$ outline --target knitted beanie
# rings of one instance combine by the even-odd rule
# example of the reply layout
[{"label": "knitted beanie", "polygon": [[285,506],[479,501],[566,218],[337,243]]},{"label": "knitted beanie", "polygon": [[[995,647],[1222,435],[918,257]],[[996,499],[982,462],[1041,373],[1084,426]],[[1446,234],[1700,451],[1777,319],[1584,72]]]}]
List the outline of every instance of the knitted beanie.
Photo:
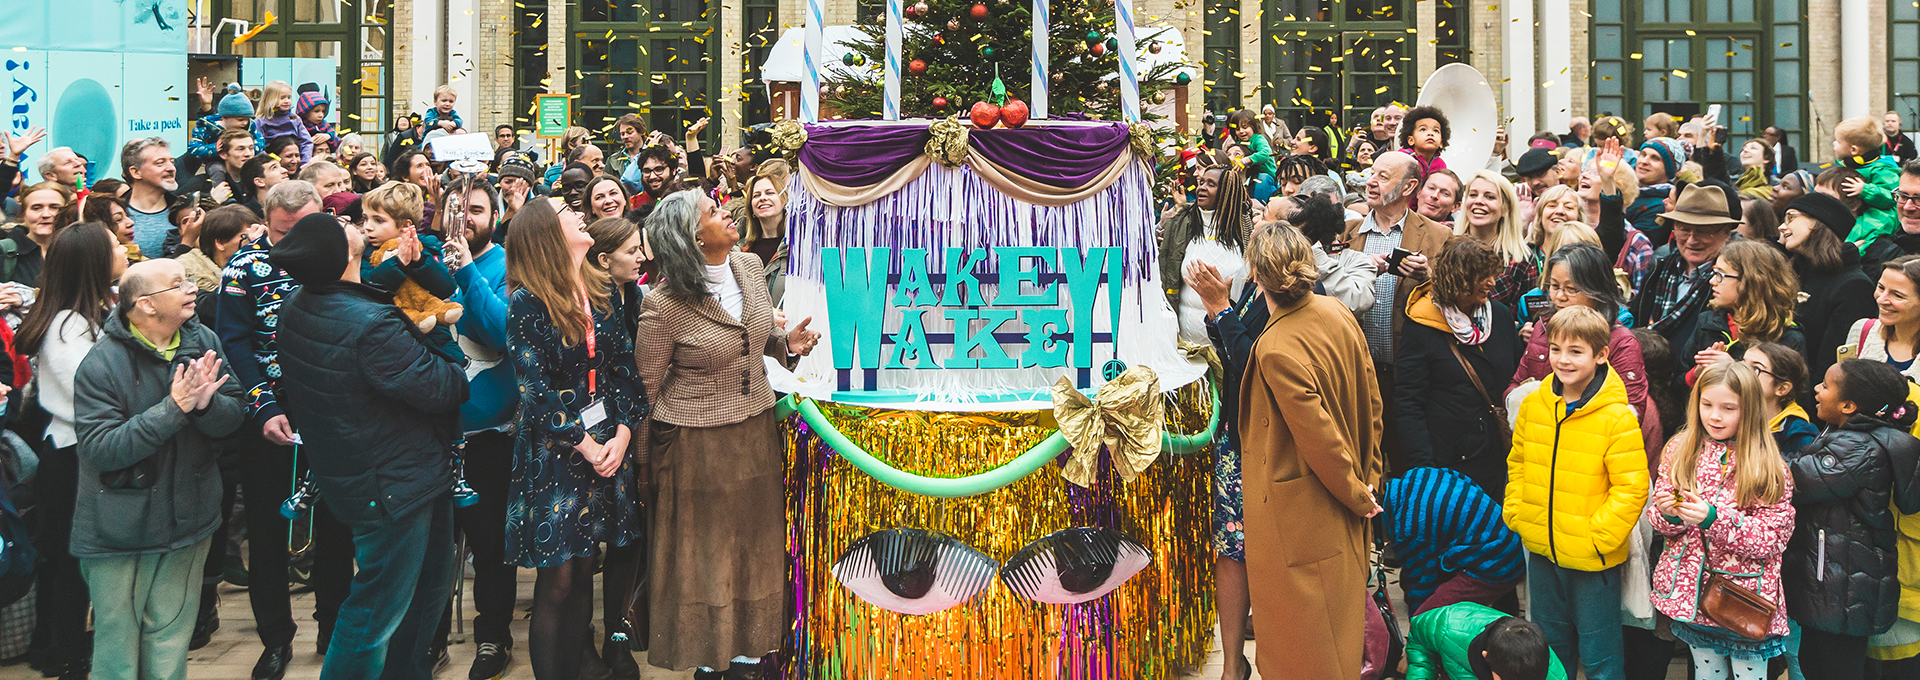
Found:
[{"label": "knitted beanie", "polygon": [[309,91],[301,94],[295,105],[295,113],[296,117],[304,118],[310,110],[317,106],[327,106],[328,102],[319,92]]},{"label": "knitted beanie", "polygon": [[1683,146],[1679,141],[1672,138],[1661,137],[1648,140],[1640,147],[1642,150],[1651,149],[1660,155],[1669,182],[1676,177],[1682,165],[1688,158]]},{"label": "knitted beanie", "polygon": [[253,102],[235,88],[218,101],[216,112],[220,117],[238,117],[242,116],[250,118],[255,115],[255,108]]}]

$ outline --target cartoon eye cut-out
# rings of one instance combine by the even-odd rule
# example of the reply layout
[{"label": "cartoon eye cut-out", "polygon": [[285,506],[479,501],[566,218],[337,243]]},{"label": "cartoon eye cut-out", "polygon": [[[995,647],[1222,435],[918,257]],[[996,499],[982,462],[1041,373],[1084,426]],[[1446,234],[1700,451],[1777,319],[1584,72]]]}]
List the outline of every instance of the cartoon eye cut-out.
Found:
[{"label": "cartoon eye cut-out", "polygon": [[1000,566],[995,560],[943,533],[909,528],[898,528],[874,532],[855,541],[830,570],[835,578],[864,601],[886,610],[912,615],[930,614],[962,604],[986,588]]},{"label": "cartoon eye cut-out", "polygon": [[1059,531],[1031,543],[1014,554],[1001,571],[1001,580],[1014,592],[1033,601],[1051,604],[1076,604],[1098,599],[1117,588],[1151,563],[1151,555],[1145,547],[1111,529],[1082,527]]}]

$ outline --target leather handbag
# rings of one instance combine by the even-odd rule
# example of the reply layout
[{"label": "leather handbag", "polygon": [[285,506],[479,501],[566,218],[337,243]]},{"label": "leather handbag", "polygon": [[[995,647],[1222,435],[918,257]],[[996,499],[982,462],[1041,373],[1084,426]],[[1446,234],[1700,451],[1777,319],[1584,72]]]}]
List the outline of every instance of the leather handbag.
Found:
[{"label": "leather handbag", "polygon": [[1510,449],[1513,435],[1510,418],[1503,402],[1494,402],[1477,373],[1460,350],[1460,344],[1455,342],[1449,345],[1454,355],[1476,389],[1483,398],[1483,402],[1496,417],[1499,437],[1498,446],[1493,450],[1504,451]]},{"label": "leather handbag", "polygon": [[1703,537],[1703,568],[1709,575],[1701,589],[1698,609],[1710,620],[1733,633],[1752,640],[1762,640],[1768,637],[1771,624],[1779,605],[1761,596],[1752,589],[1739,585],[1725,575],[1711,570],[1711,562],[1705,556],[1709,543]]}]

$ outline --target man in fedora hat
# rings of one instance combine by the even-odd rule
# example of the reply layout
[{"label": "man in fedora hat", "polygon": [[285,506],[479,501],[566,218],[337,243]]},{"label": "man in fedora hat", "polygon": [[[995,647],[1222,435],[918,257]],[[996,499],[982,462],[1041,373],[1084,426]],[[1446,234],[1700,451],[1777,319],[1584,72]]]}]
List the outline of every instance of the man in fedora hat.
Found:
[{"label": "man in fedora hat", "polygon": [[1695,184],[1684,186],[1671,210],[1658,215],[1658,220],[1671,230],[1672,253],[1654,264],[1632,304],[1636,325],[1654,329],[1676,347],[1694,335],[1711,294],[1707,279],[1722,248],[1727,244],[1740,220],[1730,212],[1727,194],[1722,187],[1709,184]]}]

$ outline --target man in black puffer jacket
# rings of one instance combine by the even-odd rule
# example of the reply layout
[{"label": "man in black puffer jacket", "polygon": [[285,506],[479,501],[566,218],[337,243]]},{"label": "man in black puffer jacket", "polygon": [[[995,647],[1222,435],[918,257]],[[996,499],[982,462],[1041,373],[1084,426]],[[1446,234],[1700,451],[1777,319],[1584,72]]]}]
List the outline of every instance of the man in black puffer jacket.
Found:
[{"label": "man in black puffer jacket", "polygon": [[303,286],[281,309],[278,335],[284,404],[302,442],[320,494],[353,532],[358,574],[338,617],[322,672],[322,678],[431,677],[429,647],[448,596],[454,567],[450,454],[457,431],[458,408],[469,396],[464,374],[457,362],[435,353],[393,304],[391,295],[359,282],[359,264],[365,243],[361,235],[327,214],[303,217],[275,247],[270,260]]},{"label": "man in black puffer jacket", "polygon": [[[1856,678],[1865,655],[1867,637],[1887,631],[1897,618],[1901,589],[1894,507],[1906,515],[1920,510],[1920,442],[1906,434],[1914,415],[1910,412],[1877,414],[1853,413],[1844,425],[1820,437],[1797,454],[1786,454],[1793,479],[1796,529],[1784,557],[1782,573],[1787,612],[1802,626],[1801,662],[1804,668],[1851,668]],[[1883,363],[1873,367],[1887,369],[1896,385],[1905,382]],[[1853,391],[1856,377],[1848,374],[1845,390]]]}]

